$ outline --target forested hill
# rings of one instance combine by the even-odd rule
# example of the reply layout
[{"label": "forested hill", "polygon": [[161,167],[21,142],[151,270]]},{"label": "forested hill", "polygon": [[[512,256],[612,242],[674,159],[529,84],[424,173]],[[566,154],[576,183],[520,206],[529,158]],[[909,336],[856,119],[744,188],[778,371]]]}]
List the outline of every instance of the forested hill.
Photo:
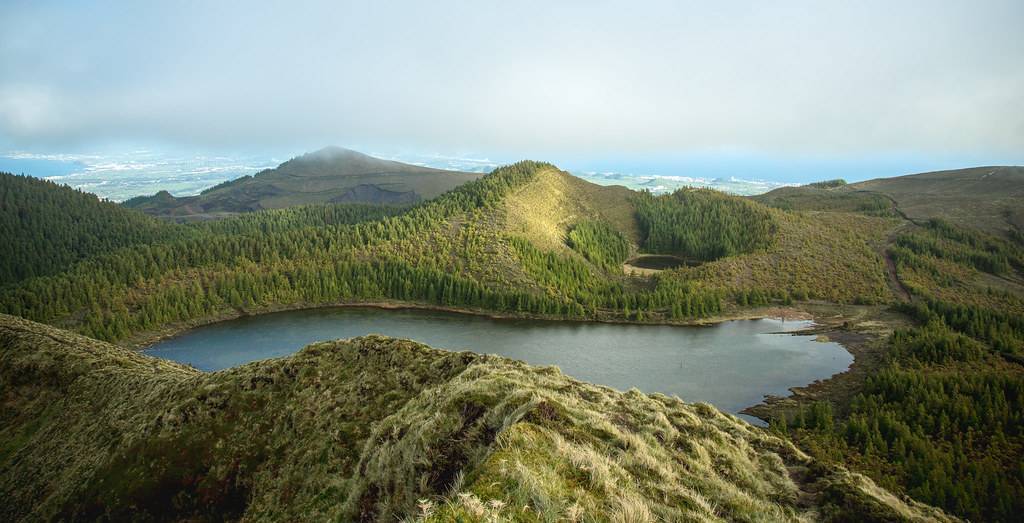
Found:
[{"label": "forested hill", "polygon": [[359,203],[393,205],[408,205],[435,197],[459,185],[480,177],[483,173],[469,173],[441,170],[375,158],[358,152],[337,147],[328,147],[287,161],[275,168],[226,182],[206,190],[197,196],[177,198],[164,191],[148,197],[139,197],[126,201],[124,205],[153,215],[183,219],[204,219],[260,210],[283,208],[316,203]]},{"label": "forested hill", "polygon": [[811,184],[806,186],[781,188],[753,198],[761,202],[781,208],[803,210],[842,210],[868,213],[877,215],[896,214],[922,223],[930,219],[940,219],[962,227],[974,228],[988,233],[1024,239],[1024,166],[990,166],[932,172],[895,177],[875,179],[856,183]]},{"label": "forested hill", "polygon": [[[36,320],[63,325],[106,340],[122,340],[172,324],[200,322],[244,312],[345,302],[391,300],[544,316],[647,321],[686,321],[720,314],[744,307],[815,299],[838,303],[886,303],[895,300],[893,274],[887,275],[884,249],[896,230],[904,225],[893,213],[827,212],[810,215],[774,210],[748,200],[711,191],[689,190],[658,196],[590,184],[544,163],[520,162],[410,209],[332,204],[250,213],[224,220],[166,228],[175,234],[93,254],[75,265],[65,264],[50,277],[31,278],[0,294],[0,309]],[[623,272],[623,262],[640,252],[668,253],[697,263],[640,279]],[[60,215],[41,206],[35,216]],[[43,243],[47,247],[70,250],[73,246]],[[135,213],[121,212],[157,227]]]},{"label": "forested hill", "polygon": [[162,242],[187,234],[182,228],[160,221],[110,202],[103,201],[94,195],[38,178],[0,172],[0,236],[3,240],[3,254],[0,258],[0,287],[33,277],[54,274],[65,270],[76,261],[113,251],[126,246]]},{"label": "forested hill", "polygon": [[[849,215],[826,219],[791,216],[727,194],[701,192],[651,198],[620,187],[595,186],[543,163],[520,161],[409,210],[331,205],[266,211],[190,226],[186,237],[95,256],[58,275],[32,279],[0,295],[0,310],[39,321],[63,325],[104,340],[129,340],[167,327],[280,308],[387,300],[559,318],[684,321],[718,315],[738,307],[813,298],[842,302],[884,302],[890,299],[882,259],[867,243],[894,225],[886,220]],[[702,265],[666,271],[656,277],[637,279],[622,270],[624,259],[639,251],[662,246],[649,240],[675,237],[674,254],[708,261]],[[728,241],[704,253],[683,230],[663,227],[667,215],[701,224],[708,234]],[[650,205],[638,216],[639,197]]]},{"label": "forested hill", "polygon": [[438,351],[413,342],[380,337],[316,343],[289,357],[258,362],[210,374],[10,316],[0,315],[0,383],[4,383],[0,417],[0,517],[5,521],[68,520],[207,520],[460,521],[533,520],[710,521],[950,521],[943,513],[892,494],[844,468],[812,460],[784,440],[702,404],[693,405],[660,395],[625,393],[572,380],[553,368],[539,368],[494,356]]},{"label": "forested hill", "polygon": [[[837,377],[838,394],[815,394],[763,417],[820,459],[843,462],[890,488],[975,520],[1010,521],[1024,509],[1024,469],[1018,467],[1024,445],[1024,250],[1018,241],[939,220],[907,221],[881,193],[845,190],[842,181],[827,182],[801,191],[799,199],[757,201],[704,190],[686,190],[659,196],[588,183],[545,163],[525,161],[503,167],[431,200],[406,208],[370,205],[323,204],[247,213],[232,218],[179,226],[188,233],[158,241],[137,243],[88,257],[50,275],[26,279],[0,290],[0,311],[131,346],[183,328],[233,316],[291,308],[363,303],[403,304],[542,318],[669,323],[698,322],[721,317],[765,314],[765,308],[812,312],[835,323],[839,335],[864,340],[856,359],[862,370]],[[630,261],[644,253],[660,253],[688,261],[679,267],[636,274]],[[814,191],[839,195],[813,203]]]}]

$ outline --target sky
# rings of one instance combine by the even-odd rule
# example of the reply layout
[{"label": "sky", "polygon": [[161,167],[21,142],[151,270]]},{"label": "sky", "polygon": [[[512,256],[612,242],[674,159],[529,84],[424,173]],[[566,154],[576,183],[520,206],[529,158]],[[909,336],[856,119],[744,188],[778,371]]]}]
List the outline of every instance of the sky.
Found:
[{"label": "sky", "polygon": [[224,2],[61,2],[4,0],[0,6],[0,150],[46,154],[161,147],[211,152],[305,151],[332,144],[367,150],[551,160],[570,169],[639,171],[706,176],[731,175],[799,182],[842,176],[852,180],[971,165],[1024,163],[1024,1],[1011,1],[603,2],[454,1],[408,2]]}]

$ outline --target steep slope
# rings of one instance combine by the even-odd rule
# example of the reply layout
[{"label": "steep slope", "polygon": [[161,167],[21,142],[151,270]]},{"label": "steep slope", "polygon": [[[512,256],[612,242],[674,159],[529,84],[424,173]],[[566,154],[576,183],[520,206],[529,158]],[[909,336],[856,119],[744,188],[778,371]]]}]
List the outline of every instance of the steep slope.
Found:
[{"label": "steep slope", "polygon": [[589,220],[599,220],[607,223],[635,245],[642,241],[640,227],[630,200],[634,192],[622,186],[603,186],[591,183],[555,168],[540,170],[530,182],[508,196],[503,202],[501,226],[504,232],[526,238],[539,248],[547,250],[556,250],[566,248],[566,239],[570,230],[575,224]]},{"label": "steep slope", "polygon": [[156,220],[143,214],[100,199],[94,195],[41,179],[0,172],[0,236],[3,240],[4,253],[0,258],[0,287],[28,278],[53,274],[66,270],[75,262],[99,254],[107,253],[126,246],[156,242],[182,236],[185,232],[182,228]]},{"label": "steep slope", "polygon": [[124,205],[155,215],[185,218],[219,217],[228,214],[317,203],[409,204],[432,198],[461,184],[480,177],[483,173],[467,173],[441,170],[374,158],[358,152],[336,147],[330,147],[286,161],[276,168],[227,182],[208,189],[198,196],[176,198],[165,192],[148,197],[140,197],[125,201]]},{"label": "steep slope", "polygon": [[787,442],[707,406],[634,391],[624,393],[571,380],[553,368],[539,368],[497,357],[435,350],[416,343],[379,337],[316,343],[291,356],[208,374],[10,316],[0,316],[0,443],[0,513],[6,521],[37,520],[151,519],[200,521],[229,519],[390,521],[410,515],[433,521],[600,519],[639,521],[949,520],[942,512],[893,496],[861,476],[811,460]]}]

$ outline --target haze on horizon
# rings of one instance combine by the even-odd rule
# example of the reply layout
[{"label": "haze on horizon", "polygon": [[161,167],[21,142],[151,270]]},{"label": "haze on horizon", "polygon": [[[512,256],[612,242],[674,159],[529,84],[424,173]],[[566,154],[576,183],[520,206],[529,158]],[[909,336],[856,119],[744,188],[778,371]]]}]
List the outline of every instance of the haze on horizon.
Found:
[{"label": "haze on horizon", "polygon": [[693,167],[724,171],[739,166],[770,177],[802,181],[850,172],[857,178],[981,164],[1024,164],[1024,2],[996,0],[977,2],[943,0],[924,2],[716,2],[586,2],[501,4],[449,2],[296,2],[274,9],[245,2],[167,3],[5,2],[0,8],[0,43],[0,149],[59,152],[119,143],[152,143],[209,150],[309,150],[331,144],[453,153],[472,151],[503,159],[529,157],[564,162],[577,169]]}]

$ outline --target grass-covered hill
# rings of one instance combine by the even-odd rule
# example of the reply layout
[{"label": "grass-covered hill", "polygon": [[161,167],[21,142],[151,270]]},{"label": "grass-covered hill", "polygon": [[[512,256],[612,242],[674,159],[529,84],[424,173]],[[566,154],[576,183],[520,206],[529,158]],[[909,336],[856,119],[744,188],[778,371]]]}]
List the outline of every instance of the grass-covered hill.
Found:
[{"label": "grass-covered hill", "polygon": [[0,287],[29,278],[62,272],[75,262],[127,246],[161,242],[179,237],[184,233],[183,229],[100,199],[94,195],[41,179],[0,172],[0,237],[3,241],[3,253],[0,257]]},{"label": "grass-covered hill", "polygon": [[435,521],[492,521],[496,518],[526,521],[788,521],[831,520],[844,521],[949,520],[944,514],[891,494],[841,467],[814,461],[783,439],[706,406],[633,391],[624,393],[575,381],[553,368],[540,368],[498,357],[440,351],[409,341],[375,337],[312,344],[294,355],[208,374],[26,320],[0,315],[0,514],[4,520],[280,520],[392,521],[402,517]]},{"label": "grass-covered hill", "polygon": [[885,195],[858,190],[840,179],[829,183],[779,188],[760,195],[752,196],[751,199],[773,207],[789,211],[822,211],[858,213],[875,216],[896,216],[893,201]]},{"label": "grass-covered hill", "polygon": [[895,213],[912,220],[922,223],[930,219],[941,219],[959,226],[973,228],[992,234],[1024,238],[1024,166],[991,166],[932,172],[896,177],[875,179],[851,184],[811,184],[807,186],[780,188],[754,198],[764,203],[784,209],[846,211],[880,215]]},{"label": "grass-covered hill", "polygon": [[192,197],[177,198],[164,191],[148,197],[139,197],[124,202],[125,206],[158,216],[193,219],[211,218],[266,209],[276,209],[316,203],[356,203],[406,205],[435,197],[463,183],[479,178],[483,174],[441,170],[375,158],[348,149],[329,147],[288,160],[275,168],[220,184]]}]

